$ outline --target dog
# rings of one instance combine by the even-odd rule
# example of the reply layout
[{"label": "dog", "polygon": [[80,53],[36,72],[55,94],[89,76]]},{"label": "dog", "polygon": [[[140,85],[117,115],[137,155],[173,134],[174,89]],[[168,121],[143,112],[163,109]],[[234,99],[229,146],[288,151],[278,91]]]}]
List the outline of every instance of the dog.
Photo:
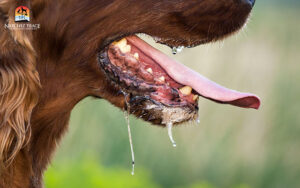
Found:
[{"label": "dog", "polygon": [[17,12],[22,14],[27,15],[27,10],[22,7],[20,9],[19,8]]},{"label": "dog", "polygon": [[[43,187],[42,177],[54,153],[56,147],[67,129],[71,111],[77,103],[86,97],[91,96],[109,101],[113,105],[155,125],[165,126],[171,124],[179,124],[196,118],[198,109],[197,101],[199,96],[224,104],[229,104],[245,108],[259,108],[260,102],[258,96],[248,93],[243,93],[228,89],[210,81],[194,71],[171,59],[139,38],[136,34],[142,33],[152,37],[159,43],[170,47],[175,50],[184,47],[193,47],[210,42],[221,40],[242,28],[248,18],[254,4],[254,0],[140,0],[29,0],[22,3],[32,10],[32,24],[41,24],[40,28],[36,30],[14,30],[1,27],[0,38],[0,188],[39,188]],[[12,12],[19,2],[12,0],[0,0],[0,14],[1,26],[13,21]]]}]

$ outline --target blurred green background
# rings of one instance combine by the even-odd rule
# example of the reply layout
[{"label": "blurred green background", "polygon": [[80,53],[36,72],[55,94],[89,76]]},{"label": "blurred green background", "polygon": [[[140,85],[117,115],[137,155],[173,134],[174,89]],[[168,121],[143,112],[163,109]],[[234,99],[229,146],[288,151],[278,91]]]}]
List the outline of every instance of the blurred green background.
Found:
[{"label": "blurred green background", "polygon": [[[177,142],[177,148],[173,148],[168,138],[166,129],[150,125],[133,117],[130,117],[136,161],[136,175],[131,177],[131,158],[126,123],[122,112],[105,101],[88,98],[79,103],[73,111],[68,134],[64,138],[52,163],[45,175],[45,188],[178,188],[215,188],[219,187],[238,188],[292,188],[300,187],[300,85],[300,8],[296,1],[291,0],[276,4],[272,1],[258,1],[246,27],[238,34],[220,42],[209,44],[192,49],[187,49],[173,57],[211,79],[230,88],[256,93],[262,100],[262,106],[259,111],[242,109],[226,105],[220,105],[201,98],[199,103],[201,123],[197,124],[191,123],[174,128],[174,136]],[[170,48],[154,44],[157,47],[172,56]]]}]

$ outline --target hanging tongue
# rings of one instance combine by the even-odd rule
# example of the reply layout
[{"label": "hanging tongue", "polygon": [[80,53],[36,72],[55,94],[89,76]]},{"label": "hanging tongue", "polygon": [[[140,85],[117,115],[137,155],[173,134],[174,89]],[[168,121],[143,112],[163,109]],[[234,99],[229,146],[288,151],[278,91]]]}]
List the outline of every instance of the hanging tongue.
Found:
[{"label": "hanging tongue", "polygon": [[258,109],[260,105],[260,99],[255,95],[248,93],[244,93],[229,89],[219,85],[215,82],[211,81],[198,73],[172,59],[158,50],[154,48],[136,36],[127,37],[127,40],[134,45],[159,64],[168,74],[173,79],[182,85],[186,85],[190,86],[202,96],[209,99],[219,103],[229,104],[241,107],[248,108],[253,108]]}]

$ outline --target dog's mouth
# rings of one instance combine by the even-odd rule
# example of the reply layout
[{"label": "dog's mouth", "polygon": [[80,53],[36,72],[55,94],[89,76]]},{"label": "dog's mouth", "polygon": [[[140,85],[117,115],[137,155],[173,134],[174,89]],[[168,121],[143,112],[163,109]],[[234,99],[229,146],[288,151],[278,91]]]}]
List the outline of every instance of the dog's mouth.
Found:
[{"label": "dog's mouth", "polygon": [[184,122],[189,120],[193,120],[197,117],[198,107],[198,98],[199,96],[224,104],[229,104],[240,107],[258,109],[260,105],[260,101],[257,96],[249,93],[244,93],[228,89],[209,80],[198,73],[172,59],[158,50],[154,48],[135,35],[133,35],[111,43],[100,52],[98,58],[100,64],[110,82],[120,91],[125,95],[126,105],[130,112],[142,118],[155,124],[161,124],[165,125],[169,123],[175,124]]}]

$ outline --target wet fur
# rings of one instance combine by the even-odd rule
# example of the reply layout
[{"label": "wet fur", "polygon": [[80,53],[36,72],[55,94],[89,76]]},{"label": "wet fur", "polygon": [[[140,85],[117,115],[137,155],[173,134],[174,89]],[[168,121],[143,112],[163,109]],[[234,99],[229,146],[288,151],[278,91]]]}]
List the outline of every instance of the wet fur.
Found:
[{"label": "wet fur", "polygon": [[[97,53],[113,40],[136,33],[143,33],[161,38],[160,42],[172,46],[193,46],[220,39],[236,31],[243,26],[252,8],[242,0],[147,0],[143,1],[133,0],[27,0],[21,1],[7,0],[0,0],[0,24],[13,23],[15,8],[20,5],[30,7],[33,15],[31,23],[41,24],[41,28],[36,31],[11,31],[1,26],[0,30],[0,188],[42,188],[42,176],[48,165],[56,147],[67,128],[71,110],[79,101],[88,96],[106,99],[119,108],[124,108],[125,104],[123,95],[105,76],[99,66],[97,59]],[[138,115],[145,106],[132,108]]]}]

